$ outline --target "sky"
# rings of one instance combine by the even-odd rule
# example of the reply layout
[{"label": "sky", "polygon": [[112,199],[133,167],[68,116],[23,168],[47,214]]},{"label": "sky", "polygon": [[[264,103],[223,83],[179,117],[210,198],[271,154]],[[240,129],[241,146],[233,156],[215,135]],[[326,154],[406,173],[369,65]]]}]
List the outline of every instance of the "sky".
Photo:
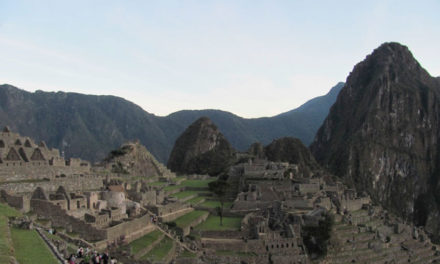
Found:
[{"label": "sky", "polygon": [[356,63],[361,61],[383,42],[396,41],[408,46],[418,61],[432,76],[440,76],[440,0],[426,1],[357,1],[277,1],[242,0],[238,1],[183,0],[137,1],[88,1],[40,0],[36,1],[0,0],[0,84],[7,83],[28,91],[59,91],[120,96],[139,105],[147,112],[162,116],[184,109],[219,109],[249,118],[271,116],[294,109],[314,97],[325,94],[340,81],[344,81]]}]

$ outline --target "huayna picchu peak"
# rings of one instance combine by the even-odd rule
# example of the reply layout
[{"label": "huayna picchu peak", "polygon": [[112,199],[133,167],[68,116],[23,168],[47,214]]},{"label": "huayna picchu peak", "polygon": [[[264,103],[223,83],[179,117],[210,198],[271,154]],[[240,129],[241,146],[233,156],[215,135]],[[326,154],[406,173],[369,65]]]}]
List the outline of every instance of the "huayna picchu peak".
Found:
[{"label": "huayna picchu peak", "polygon": [[407,47],[396,43],[385,43],[368,55],[365,60],[357,64],[347,80],[328,116],[319,130],[313,143],[310,148],[318,161],[331,172],[342,178],[358,190],[368,192],[374,201],[400,216],[407,221],[424,227],[437,241],[440,237],[440,209],[440,166],[440,82],[420,66]]},{"label": "huayna picchu peak", "polygon": [[176,141],[167,164],[171,171],[181,174],[202,174],[217,175],[227,170],[229,166],[233,163],[235,151],[214,123],[207,117],[201,117],[188,127]]}]

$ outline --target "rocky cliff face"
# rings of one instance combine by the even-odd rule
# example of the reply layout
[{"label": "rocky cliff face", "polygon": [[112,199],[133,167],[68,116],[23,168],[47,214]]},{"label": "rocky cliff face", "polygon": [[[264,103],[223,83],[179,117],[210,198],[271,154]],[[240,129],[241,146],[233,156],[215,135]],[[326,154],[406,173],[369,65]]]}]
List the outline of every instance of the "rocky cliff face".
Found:
[{"label": "rocky cliff face", "polygon": [[235,152],[229,143],[211,120],[206,117],[202,117],[189,126],[176,141],[168,161],[167,166],[174,172],[182,174],[202,174],[217,175],[225,171],[233,161]]},{"label": "rocky cliff face", "polygon": [[310,151],[299,139],[290,137],[286,137],[275,140],[264,148],[265,154],[269,161],[282,162],[288,162],[291,164],[296,164],[298,167],[298,171],[302,174],[298,176],[305,177],[311,177],[313,173],[320,169],[320,167],[313,156]]},{"label": "rocky cliff face", "polygon": [[358,191],[367,191],[375,201],[415,224],[424,226],[437,240],[440,236],[439,210],[440,206],[439,166],[440,106],[440,82],[425,71],[413,57],[408,48],[397,43],[384,43],[363,61],[356,65],[339,95],[328,116],[319,130],[311,148],[317,160],[332,172],[356,187]]},{"label": "rocky cliff face", "polygon": [[174,176],[164,165],[157,161],[153,155],[138,141],[123,144],[120,148],[112,151],[109,154],[102,163],[106,168],[115,173],[126,174],[131,176],[129,177],[137,177],[136,179],[142,178],[163,177],[172,177]]}]

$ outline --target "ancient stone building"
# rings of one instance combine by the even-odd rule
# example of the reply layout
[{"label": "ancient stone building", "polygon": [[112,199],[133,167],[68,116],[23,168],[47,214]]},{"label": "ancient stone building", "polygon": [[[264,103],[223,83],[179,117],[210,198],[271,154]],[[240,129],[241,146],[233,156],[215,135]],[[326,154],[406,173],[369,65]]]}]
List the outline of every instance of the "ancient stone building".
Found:
[{"label": "ancient stone building", "polygon": [[0,179],[3,181],[16,181],[33,179],[38,180],[46,179],[48,180],[63,176],[75,174],[84,174],[90,172],[90,166],[89,162],[78,159],[64,160],[57,149],[48,148],[44,142],[36,143],[31,139],[27,137],[23,137],[16,133],[11,132],[6,126],[0,134]]}]

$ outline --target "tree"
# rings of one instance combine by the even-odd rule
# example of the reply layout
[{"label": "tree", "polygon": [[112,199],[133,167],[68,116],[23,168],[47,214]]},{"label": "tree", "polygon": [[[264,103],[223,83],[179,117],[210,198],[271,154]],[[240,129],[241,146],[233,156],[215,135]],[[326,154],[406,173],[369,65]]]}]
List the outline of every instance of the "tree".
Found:
[{"label": "tree", "polygon": [[223,226],[222,222],[224,205],[226,197],[226,193],[229,187],[229,184],[224,180],[218,180],[209,183],[209,187],[210,191],[214,193],[218,198],[220,202],[220,207],[217,207],[217,211],[220,217],[220,225]]},{"label": "tree", "polygon": [[326,255],[330,238],[331,238],[333,225],[334,225],[334,217],[331,213],[327,212],[322,215],[322,218],[319,222],[318,226],[305,226],[303,229],[303,237],[304,243],[309,253],[313,253],[317,255],[318,258]]}]

